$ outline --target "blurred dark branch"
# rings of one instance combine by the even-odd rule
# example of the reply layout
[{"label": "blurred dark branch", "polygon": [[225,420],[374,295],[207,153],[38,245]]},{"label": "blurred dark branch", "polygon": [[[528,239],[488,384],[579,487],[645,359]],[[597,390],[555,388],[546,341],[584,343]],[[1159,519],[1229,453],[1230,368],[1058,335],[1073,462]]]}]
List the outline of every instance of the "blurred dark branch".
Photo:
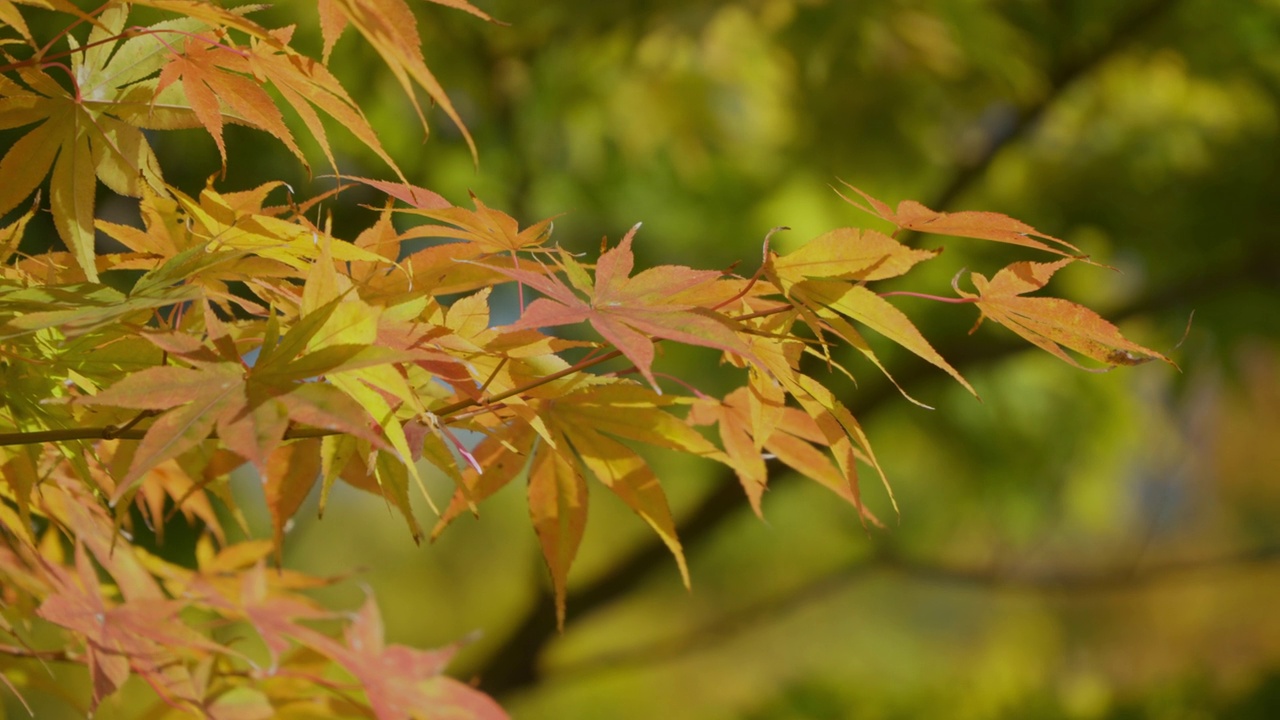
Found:
[{"label": "blurred dark branch", "polygon": [[1034,103],[1017,108],[1014,121],[1009,131],[993,139],[982,152],[965,164],[958,166],[950,181],[937,195],[929,206],[936,209],[944,209],[950,206],[961,194],[975,185],[1000,151],[1026,136],[1050,107],[1079,79],[1100,66],[1176,6],[1178,0],[1150,0],[1136,6],[1118,21],[1106,39],[1088,51],[1066,60],[1049,72],[1049,86],[1044,96]]},{"label": "blurred dark branch", "polygon": [[[1108,37],[1091,51],[1071,59],[1049,73],[1051,87],[1040,101],[1020,109],[1016,124],[1010,133],[996,139],[977,160],[957,169],[952,181],[927,205],[943,210],[981,177],[999,151],[1025,135],[1031,127],[1073,82],[1104,62],[1175,5],[1178,0],[1153,0],[1145,2],[1118,22]],[[514,631],[474,672],[482,689],[494,696],[503,696],[534,684],[538,678],[538,657],[557,634],[552,597],[544,590]],[[656,539],[644,542],[597,579],[567,595],[567,621],[590,614],[640,585],[651,571],[670,560],[665,546]],[[677,530],[687,554],[691,555],[721,524],[748,506],[737,480],[726,470],[713,490],[679,524]],[[1208,272],[1180,286],[1150,295],[1109,316],[1114,320],[1217,288],[1210,283],[1229,281],[1257,269],[1246,264],[1216,275]],[[960,335],[934,346],[960,370],[996,361],[1026,347],[1011,341],[975,343]],[[861,417],[897,394],[891,385],[866,386],[849,405],[854,414]],[[928,374],[928,369],[914,365],[912,370],[894,373],[904,387]],[[781,482],[791,483],[789,474],[770,481],[775,492]]]},{"label": "blurred dark branch", "polygon": [[1136,568],[1131,566],[1096,569],[1055,569],[1029,572],[1000,567],[965,567],[899,557],[888,551],[859,559],[787,592],[720,615],[712,623],[635,648],[596,657],[551,669],[558,680],[579,679],[595,673],[668,661],[719,645],[742,633],[782,620],[785,616],[847,590],[856,583],[874,574],[893,574],[908,581],[973,588],[983,591],[1073,597],[1147,589],[1157,584],[1186,581],[1200,573],[1244,568],[1280,562],[1280,543],[1210,558],[1177,560]]}]

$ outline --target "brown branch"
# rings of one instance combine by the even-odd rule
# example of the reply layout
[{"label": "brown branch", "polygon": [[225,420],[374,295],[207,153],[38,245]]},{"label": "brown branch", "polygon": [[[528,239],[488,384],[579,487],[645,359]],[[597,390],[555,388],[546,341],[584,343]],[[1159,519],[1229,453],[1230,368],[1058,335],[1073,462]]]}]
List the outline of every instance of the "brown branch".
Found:
[{"label": "brown branch", "polygon": [[909,581],[976,588],[984,591],[1046,595],[1082,596],[1143,589],[1160,583],[1183,581],[1193,574],[1239,566],[1267,565],[1280,561],[1280,547],[1278,543],[1211,558],[1177,560],[1142,568],[1128,566],[1086,570],[1054,569],[1038,573],[1014,572],[1002,567],[967,567],[900,558],[888,552],[855,561],[780,595],[719,615],[711,623],[636,648],[605,654],[551,669],[559,680],[579,679],[604,671],[647,665],[678,658],[716,646],[741,633],[779,619],[842,591],[873,574],[895,574]]},{"label": "brown branch", "polygon": [[[126,427],[118,428],[112,425],[107,426],[75,428],[9,433],[0,433],[0,446],[25,445],[47,443],[58,443],[83,440],[106,440],[110,439],[139,440],[144,438],[149,428]],[[343,431],[304,427],[292,427],[285,432],[284,440],[321,437],[331,435],[342,434]],[[218,439],[216,430],[209,435],[207,439]]]}]

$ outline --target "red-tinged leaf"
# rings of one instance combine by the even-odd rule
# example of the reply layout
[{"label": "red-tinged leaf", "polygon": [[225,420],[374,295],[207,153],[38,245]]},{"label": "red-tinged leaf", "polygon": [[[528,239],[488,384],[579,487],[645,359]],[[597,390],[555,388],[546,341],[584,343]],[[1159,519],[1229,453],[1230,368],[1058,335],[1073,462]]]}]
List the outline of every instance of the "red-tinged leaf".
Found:
[{"label": "red-tinged leaf", "polygon": [[[194,527],[196,518],[220,544],[225,544],[226,539],[221,522],[207,495],[176,462],[161,463],[149,472],[139,487],[136,501],[141,512],[155,530],[158,545],[164,545],[164,529],[167,525],[166,515],[170,501],[177,507]],[[100,457],[106,453],[99,448]]]},{"label": "red-tinged leaf", "polygon": [[246,7],[256,7],[251,5],[231,8],[224,8],[216,4],[198,0],[134,0],[133,4],[150,7],[183,16],[201,20],[215,27],[224,26],[238,30],[254,37],[263,37],[267,35],[267,31],[259,25],[248,19],[244,15]]},{"label": "red-tinged leaf", "polygon": [[[143,330],[140,335],[145,339],[170,356],[198,360],[202,362],[217,362],[217,356],[211,349],[207,347],[201,338],[183,332],[173,331],[153,331]],[[177,368],[184,371],[186,368]]]},{"label": "red-tinged leaf", "polygon": [[463,473],[464,487],[457,490],[430,535],[434,541],[455,518],[504,487],[528,466],[530,454],[534,446],[536,434],[531,426],[522,422],[513,425],[501,438],[489,437],[480,442],[472,452],[483,473],[470,469]]},{"label": "red-tinged leaf", "polygon": [[[404,202],[414,208],[422,210],[440,210],[451,208],[452,204],[436,192],[420,187],[405,183],[393,182],[353,176],[344,175],[341,179],[362,183],[381,191],[391,197]],[[329,5],[332,0],[324,0],[323,4]]]},{"label": "red-tinged leaf", "polygon": [[369,442],[376,448],[387,448],[386,442],[373,430],[373,420],[361,405],[337,388],[319,383],[299,383],[288,392],[275,397],[284,405],[291,420],[305,426],[344,433]]},{"label": "red-tinged leaf", "polygon": [[54,564],[45,565],[55,590],[42,603],[37,612],[45,620],[73,631],[85,639],[87,658],[93,690],[93,708],[119,687],[133,670],[151,682],[161,681],[164,665],[180,660],[179,652],[185,648],[221,654],[226,649],[209,641],[181,623],[178,614],[185,604],[181,600],[133,599],[121,605],[110,605],[103,595],[97,574],[82,544],[76,544],[75,575]]},{"label": "red-tinged leaf", "polygon": [[[56,480],[57,501],[45,504],[46,509],[54,508],[61,526],[74,529],[78,540],[84,544],[99,564],[114,581],[125,603],[160,600],[165,597],[150,570],[135,553],[120,550],[120,536],[115,519],[109,516],[96,497],[90,495],[87,488],[67,476]],[[40,487],[41,493],[51,493],[50,483],[46,482]]]},{"label": "red-tinged leaf", "polygon": [[[870,204],[870,209],[841,194],[842,198],[859,209],[878,216],[902,229],[926,233],[982,239],[1034,248],[1056,254],[1077,257],[1083,255],[1077,247],[1060,239],[1040,232],[1027,224],[999,213],[967,211],[950,213],[933,211],[917,202],[908,200],[900,203],[896,211],[854,186],[844,183]],[[1053,247],[1034,238],[1046,240],[1061,247]]]},{"label": "red-tinged leaf", "polygon": [[729,466],[733,469],[741,484],[752,508],[757,517],[763,518],[762,499],[767,486],[768,474],[762,450],[765,437],[752,432],[751,420],[737,409],[728,405],[731,395],[724,404],[711,398],[703,398],[695,402],[689,417],[691,423],[697,425],[717,425],[720,437]]},{"label": "red-tinged leaf", "polygon": [[769,262],[780,281],[780,288],[786,293],[794,283],[809,279],[825,278],[864,281],[878,280],[900,276],[918,263],[935,257],[941,250],[923,250],[910,248],[880,232],[853,228],[841,228],[826,233],[808,242],[798,249],[784,256],[771,258]]},{"label": "red-tinged leaf", "polygon": [[462,207],[422,208],[417,211],[406,211],[446,223],[449,226],[427,225],[415,227],[405,233],[404,238],[438,237],[459,239],[474,244],[485,253],[512,253],[544,245],[549,236],[551,220],[545,219],[521,230],[516,220],[505,213],[488,207],[473,194],[471,198],[476,208],[473,212]]},{"label": "red-tinged leaf", "polygon": [[[208,437],[220,415],[229,409],[236,412],[245,402],[243,369],[233,363],[220,363],[195,371],[199,377],[186,373],[165,373],[186,382],[176,390],[169,388],[141,388],[137,379],[150,372],[153,378],[160,376],[162,368],[132,375],[93,398],[87,399],[87,403],[152,408],[172,408],[152,422],[139,446],[130,469],[115,491],[113,502],[119,500],[142,474],[164,461],[178,456],[194,447]],[[143,401],[130,401],[124,394],[136,387]]]},{"label": "red-tinged leaf", "polygon": [[463,0],[426,0],[429,2],[448,7],[464,11],[484,20],[503,25],[507,24],[496,20],[472,4]]},{"label": "red-tinged leaf", "polygon": [[330,59],[332,49],[348,24],[347,17],[336,0],[318,0],[317,6],[323,42],[322,59],[324,63],[328,64]]},{"label": "red-tinged leaf", "polygon": [[479,691],[441,674],[456,652],[457,646],[433,650],[422,650],[402,645],[386,645],[382,620],[374,600],[370,596],[346,628],[345,644],[317,643],[318,649],[336,661],[360,683],[377,720],[404,720],[413,717],[466,718],[472,720],[504,720],[508,717],[493,700]]},{"label": "red-tinged leaf", "polygon": [[587,512],[587,489],[585,481],[572,460],[557,450],[541,447],[534,457],[529,475],[528,500],[532,522],[540,543],[545,561],[551,574],[556,600],[557,625],[562,629],[564,624],[568,574],[580,544],[585,527]]},{"label": "red-tinged leaf", "polygon": [[1041,289],[1058,270],[1070,263],[1070,259],[1051,263],[1019,262],[1002,269],[990,280],[977,273],[971,273],[971,280],[978,291],[977,295],[955,290],[963,297],[974,298],[982,314],[980,319],[988,318],[1007,327],[1031,343],[1070,364],[1084,368],[1064,348],[1110,366],[1141,364],[1153,360],[1159,360],[1172,364],[1170,359],[1159,353],[1124,338],[1116,326],[1086,307],[1059,298],[1039,297],[1023,297],[1024,293]]},{"label": "red-tinged leaf", "polygon": [[228,449],[250,463],[263,475],[267,474],[268,457],[280,446],[289,424],[289,419],[286,406],[270,397],[260,397],[240,405],[236,409],[221,413],[217,419],[216,428],[220,439]]},{"label": "red-tinged leaf", "polygon": [[320,146],[331,166],[337,169],[337,162],[329,146],[325,129],[313,107],[320,109],[336,120],[392,168],[395,173],[403,179],[403,175],[396,163],[383,147],[376,132],[355,102],[325,65],[292,51],[287,44],[291,38],[292,28],[271,30],[274,43],[256,42],[248,58],[247,69],[254,77],[267,80],[295,110]]},{"label": "red-tinged leaf", "polygon": [[720,433],[730,465],[738,476],[758,515],[762,515],[759,504],[766,485],[767,475],[762,452],[756,446],[804,476],[821,484],[858,509],[866,519],[877,525],[879,521],[861,502],[857,489],[857,473],[851,462],[845,463],[852,469],[847,472],[833,464],[832,456],[843,452],[849,441],[848,434],[835,422],[824,430],[817,421],[801,410],[789,407],[777,408],[777,421],[768,427],[767,435],[761,435],[754,429],[752,392],[747,388],[739,388],[726,397],[723,403],[707,398],[696,402],[689,419],[697,425],[718,424]]},{"label": "red-tinged leaf", "polygon": [[[225,171],[226,154],[222,134],[223,117],[227,116],[271,134],[283,143],[303,165],[307,165],[305,156],[297,145],[279,110],[260,82],[250,75],[251,70],[244,51],[220,45],[215,45],[196,38],[187,38],[182,55],[174,56],[161,72],[157,89],[157,94],[179,79],[196,115],[218,145]],[[230,112],[223,112],[221,105],[226,106]]]},{"label": "red-tinged leaf", "polygon": [[[652,338],[661,338],[692,345],[705,346],[750,359],[752,353],[725,318],[692,304],[691,288],[712,283],[721,273],[670,266],[651,268],[629,279],[634,260],[630,244],[637,228],[633,228],[618,246],[604,253],[597,264],[594,287],[587,287],[584,279],[574,283],[593,295],[587,300],[580,299],[570,288],[553,276],[544,276],[517,269],[498,269],[501,273],[537,289],[549,297],[535,301],[509,329],[515,330],[571,324],[587,320],[600,335],[629,359],[654,389],[660,391],[651,368],[655,353]],[[670,298],[677,293],[686,304],[672,304]]]},{"label": "red-tinged leaf", "polygon": [[585,425],[561,429],[584,464],[598,480],[617,495],[653,529],[675,557],[684,585],[690,587],[689,573],[666,496],[656,476],[645,460],[627,447],[596,432]]},{"label": "red-tinged leaf", "polygon": [[[162,71],[155,91],[158,96],[165,88],[180,78],[186,99],[196,117],[214,140],[221,158],[224,172],[227,158],[225,143],[223,136],[223,115],[216,86],[216,67],[208,67],[201,60],[209,55],[211,50],[192,38],[187,38],[184,55],[175,55]],[[218,48],[212,52],[221,52]]]},{"label": "red-tinged leaf", "polygon": [[[327,23],[330,33],[340,30],[349,24],[357,30],[382,58],[412,104],[424,131],[427,131],[427,122],[416,95],[415,86],[422,88],[459,129],[472,152],[473,157],[477,157],[474,141],[439,82],[427,67],[423,59],[420,36],[417,29],[417,20],[409,6],[402,0],[332,0],[324,10],[330,17]],[[338,23],[333,18],[335,10],[345,15],[345,21]],[[331,47],[331,41],[337,37],[326,35],[326,47]]]},{"label": "red-tinged leaf", "polygon": [[239,586],[230,594],[223,592],[215,581],[217,576],[207,571],[196,578],[189,591],[228,618],[247,620],[263,640],[270,657],[268,673],[273,674],[277,671],[280,656],[291,646],[290,638],[295,638],[305,644],[317,637],[323,638],[322,643],[333,641],[307,627],[297,624],[298,619],[312,621],[330,619],[331,615],[306,598],[298,595],[282,593],[274,587],[263,562],[258,562],[251,570],[239,574]]},{"label": "red-tinged leaf", "polygon": [[231,387],[237,375],[242,375],[242,370],[229,364],[219,364],[210,369],[195,369],[172,366],[152,367],[129,374],[120,381],[91,397],[81,398],[80,403],[88,405],[103,405],[139,409],[167,409],[190,402],[209,390],[211,385]]},{"label": "red-tinged leaf", "polygon": [[281,559],[284,534],[288,524],[314,486],[320,472],[320,443],[318,439],[305,439],[278,446],[271,453],[266,463],[263,483],[266,505],[271,517],[274,547],[278,564]]},{"label": "red-tinged leaf", "polygon": [[934,349],[905,314],[887,301],[865,287],[844,282],[810,280],[793,286],[793,294],[803,299],[804,303],[812,308],[829,308],[869,327],[939,368],[945,371],[976,396],[976,390]]}]

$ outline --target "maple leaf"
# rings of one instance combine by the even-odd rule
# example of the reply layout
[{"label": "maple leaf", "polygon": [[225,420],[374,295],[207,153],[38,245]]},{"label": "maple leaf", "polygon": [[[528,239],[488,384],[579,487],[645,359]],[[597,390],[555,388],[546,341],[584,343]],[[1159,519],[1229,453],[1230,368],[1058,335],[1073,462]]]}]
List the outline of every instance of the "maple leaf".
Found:
[{"label": "maple leaf", "polygon": [[[425,116],[416,96],[414,85],[420,86],[457,126],[468,144],[474,159],[477,155],[474,141],[441,85],[426,65],[421,50],[422,43],[417,28],[417,20],[408,4],[402,0],[320,0],[317,5],[323,39],[323,57],[326,63],[335,44],[347,25],[355,27],[381,56],[411,102],[425,132],[428,128]],[[463,10],[490,22],[497,21],[465,0],[429,0],[436,3]]]},{"label": "maple leaf", "polygon": [[455,238],[472,243],[480,254],[508,252],[514,257],[516,252],[543,245],[550,235],[551,219],[545,219],[521,230],[517,221],[508,214],[488,207],[472,193],[471,197],[476,209],[472,211],[462,207],[422,208],[400,211],[407,214],[419,215],[447,223],[451,226],[427,225],[412,228],[404,234],[404,238],[436,237]]},{"label": "maple leaf", "polygon": [[850,484],[825,451],[830,451],[829,444],[817,421],[804,412],[793,407],[779,407],[777,419],[762,427],[759,420],[758,397],[750,388],[739,388],[720,401],[705,397],[695,401],[689,422],[696,424],[716,424],[730,465],[738,476],[757,515],[762,516],[761,501],[767,482],[767,471],[761,449],[807,478],[813,479],[859,509],[865,518],[879,526],[879,521],[859,500]]},{"label": "maple leaf", "polygon": [[[915,201],[907,200],[900,202],[896,211],[848,182],[843,183],[863,198],[871,207],[865,206],[837,192],[847,202],[864,211],[877,216],[895,225],[900,229],[926,233],[982,239],[1022,246],[1080,259],[1083,255],[1079,248],[1063,240],[1040,232],[1031,226],[1006,215],[992,212],[966,211],[949,213],[934,211]],[[1046,240],[1060,247],[1054,247],[1035,238]]]},{"label": "maple leaf", "polygon": [[414,208],[425,210],[439,210],[452,207],[451,203],[435,192],[421,187],[406,183],[399,183],[348,175],[341,179],[361,183],[377,189],[393,198],[404,202]]},{"label": "maple leaf", "polygon": [[82,544],[77,543],[75,558],[75,576],[57,565],[47,564],[47,569],[54,584],[54,593],[47,597],[37,611],[41,617],[76,633],[85,639],[94,707],[119,687],[133,670],[153,681],[160,679],[165,665],[178,659],[178,650],[187,648],[210,652],[224,652],[224,648],[207,640],[179,621],[178,614],[185,602],[174,600],[132,598],[127,604],[110,605],[103,594],[97,575]]},{"label": "maple leaf", "polygon": [[[472,194],[475,210],[451,206],[441,198],[442,205],[423,193],[431,192],[409,186],[369,183],[412,205],[415,209],[399,210],[395,212],[426,217],[448,225],[427,224],[410,228],[400,236],[400,240],[420,238],[442,238],[462,240],[434,245],[413,253],[403,261],[437,295],[474,290],[501,282],[501,275],[495,266],[529,270],[529,266],[522,267],[518,253],[523,251],[540,252],[550,235],[552,219],[548,218],[521,229],[517,221],[505,213],[488,207]],[[467,262],[487,258],[486,265]],[[534,266],[533,271],[546,272],[542,266]]]},{"label": "maple leaf", "polygon": [[315,621],[332,619],[333,615],[305,596],[289,592],[299,585],[297,579],[288,577],[288,571],[268,571],[262,557],[271,546],[255,543],[246,543],[224,551],[201,567],[200,572],[184,578],[177,586],[185,596],[228,619],[248,621],[259,635],[268,653],[270,675],[277,672],[282,654],[290,648],[294,640],[307,644],[318,638],[321,644],[333,641],[317,631],[299,624],[299,620]]},{"label": "maple leaf", "polygon": [[337,662],[362,685],[374,715],[379,720],[402,720],[413,718],[464,717],[476,720],[505,720],[508,716],[491,698],[470,686],[443,675],[443,671],[457,650],[456,646],[433,650],[422,650],[402,645],[386,645],[383,623],[375,601],[369,596],[345,630],[345,643],[339,643],[323,636],[309,635],[308,644]]},{"label": "maple leaf", "polygon": [[23,17],[12,0],[0,0],[0,22],[13,28],[19,32],[28,44],[35,45],[35,41]]},{"label": "maple leaf", "polygon": [[[264,478],[293,476],[269,471],[290,422],[349,433],[381,448],[385,446],[355,399],[335,387],[302,381],[320,374],[346,372],[369,365],[382,365],[402,356],[373,349],[374,358],[360,358],[366,348],[331,346],[303,355],[304,346],[331,315],[320,311],[310,322],[293,327],[253,368],[244,368],[234,345],[225,346],[223,359],[204,357],[208,353],[202,345],[186,354],[190,358],[202,357],[193,367],[165,366],[147,368],[129,375],[94,396],[81,398],[80,403],[163,412],[148,428],[135,454],[129,470],[114,491],[118,500],[138,478],[161,463],[184,453],[208,438],[215,428],[226,447],[257,467]],[[207,322],[214,328],[217,317],[207,310]],[[211,332],[217,342],[219,331]]]},{"label": "maple leaf", "polygon": [[809,241],[796,250],[781,257],[770,255],[766,260],[766,271],[783,292],[789,291],[791,286],[806,279],[841,279],[867,282],[900,276],[916,264],[936,256],[942,249],[924,250],[910,248],[881,232],[852,228],[840,228],[823,234]]},{"label": "maple leaf", "polygon": [[284,122],[283,116],[260,82],[241,72],[247,69],[243,51],[207,40],[187,37],[182,54],[175,54],[160,74],[156,93],[162,92],[176,81],[181,80],[181,87],[197,118],[214,139],[222,159],[224,174],[226,167],[226,149],[223,137],[224,103],[242,123],[267,131],[281,141],[306,166],[306,159]]},{"label": "maple leaf", "polygon": [[174,53],[159,75],[156,91],[158,96],[180,79],[183,94],[200,122],[215,140],[225,173],[227,156],[223,133],[224,120],[230,120],[266,131],[278,139],[307,167],[307,161],[288,128],[274,100],[265,92],[264,84],[270,83],[298,114],[332,167],[337,168],[324,126],[314,109],[320,109],[338,121],[400,175],[399,167],[386,152],[369,122],[332,73],[321,64],[294,52],[288,45],[292,35],[292,27],[268,32],[266,37],[254,39],[248,48],[235,47],[225,38],[187,37],[182,53]]},{"label": "maple leaf", "polygon": [[998,271],[990,280],[978,273],[971,273],[970,278],[978,294],[962,292],[953,280],[953,287],[961,297],[974,299],[981,312],[980,320],[989,319],[1007,327],[1031,343],[1070,364],[1083,368],[1081,364],[1065,352],[1065,347],[1109,366],[1141,364],[1155,359],[1172,364],[1171,360],[1158,352],[1127,340],[1114,325],[1086,307],[1060,298],[1042,297],[1024,297],[1025,293],[1041,289],[1058,270],[1070,263],[1071,258],[1052,263],[1018,262]]},{"label": "maple leaf", "polygon": [[529,511],[554,585],[558,623],[564,624],[568,574],[580,544],[587,517],[587,472],[624,502],[655,531],[674,556],[684,584],[689,585],[688,570],[664,490],[646,460],[619,440],[640,443],[724,461],[724,455],[692,427],[665,410],[677,401],[630,381],[603,381],[568,392],[555,391],[553,397],[532,404],[541,428],[518,420],[505,437],[483,440],[473,453],[483,473],[468,470],[463,479],[465,486],[458,490],[431,535],[436,538],[449,522],[511,481],[527,467]]},{"label": "maple leaf", "polygon": [[586,301],[556,277],[510,268],[494,268],[503,274],[540,291],[548,297],[534,300],[510,330],[557,326],[588,321],[597,332],[629,360],[656,391],[661,392],[652,371],[655,354],[653,338],[663,338],[687,344],[705,346],[750,359],[751,352],[738,337],[730,320],[698,305],[699,295],[709,291],[719,297],[710,287],[723,275],[717,271],[703,271],[681,266],[656,266],[629,278],[634,262],[631,246],[638,224],[628,232],[619,245],[605,252],[597,262],[594,283],[582,267],[567,254],[561,255],[570,283],[587,297]]},{"label": "maple leaf", "polygon": [[[165,537],[164,530],[167,524],[165,514],[167,499],[171,499],[191,524],[198,517],[204,529],[210,533],[221,543],[226,544],[226,536],[219,519],[205,491],[200,488],[191,477],[173,462],[167,462],[155,467],[140,486],[137,498],[138,506],[149,526],[155,529],[157,544],[163,545]],[[100,445],[98,449],[99,457],[106,461],[112,454]]]},{"label": "maple leaf", "polygon": [[[101,12],[82,53],[73,37],[67,34],[72,50],[69,72],[74,82],[70,93],[41,68],[26,65],[15,69],[22,85],[4,76],[0,81],[0,129],[39,123],[15,142],[0,161],[0,212],[2,216],[29,195],[53,169],[48,198],[58,233],[89,281],[97,281],[94,247],[94,195],[98,179],[118,194],[138,197],[144,184],[163,193],[159,165],[140,127],[190,127],[190,109],[163,107],[147,122],[138,117],[139,98],[155,98],[154,88],[141,80],[159,69],[164,46],[154,38],[136,37],[120,44],[111,39],[120,36],[129,9],[119,4]],[[196,27],[189,22],[172,24],[164,29]]]},{"label": "maple leaf", "polygon": [[972,393],[977,393],[958,371],[939,354],[905,314],[888,301],[860,284],[830,280],[806,280],[791,286],[791,297],[813,314],[827,317],[829,325],[841,333],[842,337],[856,347],[883,368],[862,339],[855,331],[841,331],[842,327],[834,313],[839,313],[871,328],[949,374]]},{"label": "maple leaf", "polygon": [[585,529],[588,503],[586,482],[576,463],[561,453],[541,449],[533,457],[530,465],[527,494],[530,515],[546,564],[551,575],[556,603],[557,626],[563,628],[566,612],[567,578],[579,548]]},{"label": "maple leaf", "polygon": [[143,288],[127,295],[107,286],[77,283],[63,286],[43,285],[0,289],[0,339],[8,339],[55,327],[65,338],[73,338],[128,321],[131,316],[150,313],[154,309],[193,300],[198,297],[198,289],[181,286]]}]

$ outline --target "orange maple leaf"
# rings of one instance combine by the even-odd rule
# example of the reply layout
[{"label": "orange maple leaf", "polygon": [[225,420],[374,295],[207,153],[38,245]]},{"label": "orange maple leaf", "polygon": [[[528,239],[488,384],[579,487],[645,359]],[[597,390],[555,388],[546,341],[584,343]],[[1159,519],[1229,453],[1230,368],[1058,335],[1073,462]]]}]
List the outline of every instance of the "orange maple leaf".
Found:
[{"label": "orange maple leaf", "polygon": [[[1075,258],[1084,257],[1079,248],[1058,238],[1040,232],[1030,225],[1000,213],[980,211],[942,212],[932,210],[917,202],[909,200],[900,202],[896,211],[853,185],[843,183],[869,203],[869,208],[837,192],[846,201],[864,211],[877,216],[903,229],[926,233],[982,239],[1028,247]],[[1039,237],[1072,252],[1060,249],[1035,239]]]},{"label": "orange maple leaf", "polygon": [[1069,258],[1052,263],[1018,262],[1000,270],[989,280],[979,273],[971,273],[970,278],[978,292],[974,294],[961,291],[954,280],[952,285],[960,296],[974,299],[982,313],[978,322],[988,318],[1007,327],[1028,341],[1076,367],[1085,368],[1063,350],[1067,348],[1110,366],[1141,364],[1155,359],[1173,364],[1170,359],[1155,351],[1124,338],[1116,326],[1086,307],[1060,298],[1042,297],[1023,297],[1025,293],[1041,289],[1057,271],[1073,260]]},{"label": "orange maple leaf", "polygon": [[655,354],[653,337],[718,349],[751,360],[753,354],[737,335],[729,320],[698,305],[699,293],[708,290],[723,275],[718,271],[704,271],[682,266],[656,266],[629,278],[635,260],[630,246],[638,225],[629,231],[618,246],[605,252],[598,261],[594,281],[569,255],[563,255],[567,277],[577,290],[588,296],[585,300],[557,277],[511,268],[492,268],[503,274],[540,291],[548,298],[538,298],[526,308],[519,321],[507,327],[514,330],[556,326],[589,321],[593,328],[631,362],[656,391],[661,392],[651,369]]}]

